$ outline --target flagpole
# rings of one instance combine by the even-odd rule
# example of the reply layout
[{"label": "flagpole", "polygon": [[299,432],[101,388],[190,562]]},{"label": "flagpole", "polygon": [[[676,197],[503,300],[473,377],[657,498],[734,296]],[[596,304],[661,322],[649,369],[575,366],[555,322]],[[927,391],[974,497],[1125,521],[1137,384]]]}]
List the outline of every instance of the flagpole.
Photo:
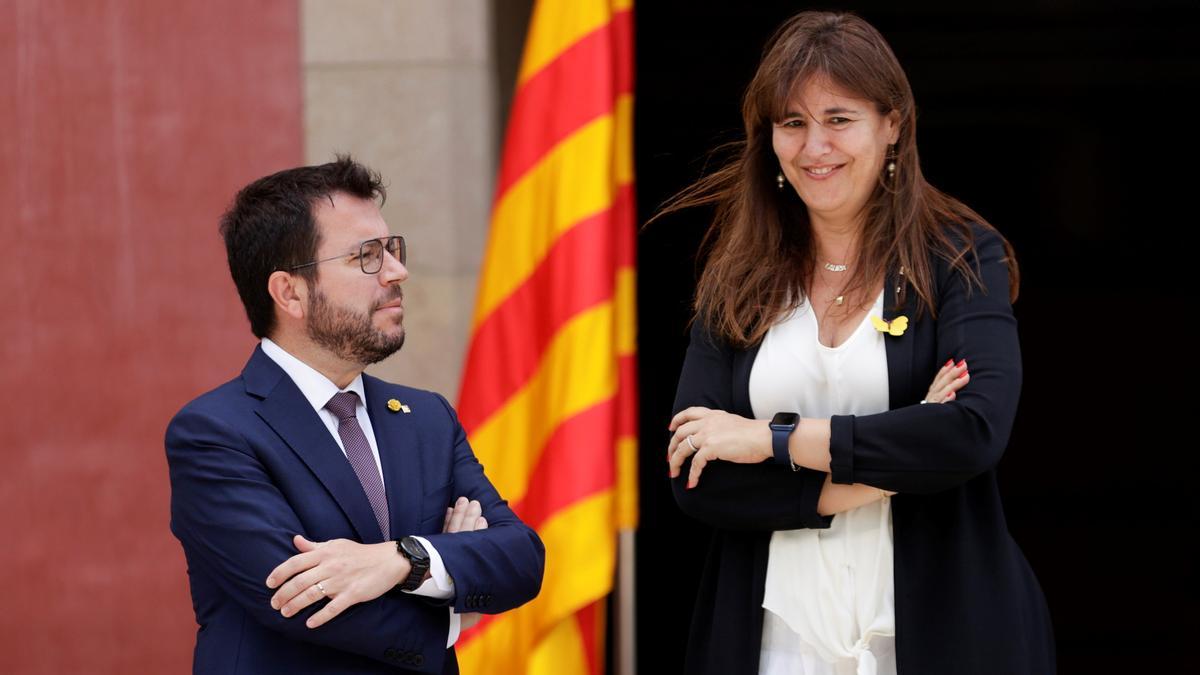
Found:
[{"label": "flagpole", "polygon": [[615,625],[617,642],[615,675],[636,675],[636,648],[635,549],[635,531],[631,529],[622,529],[619,533],[619,540],[617,614]]}]

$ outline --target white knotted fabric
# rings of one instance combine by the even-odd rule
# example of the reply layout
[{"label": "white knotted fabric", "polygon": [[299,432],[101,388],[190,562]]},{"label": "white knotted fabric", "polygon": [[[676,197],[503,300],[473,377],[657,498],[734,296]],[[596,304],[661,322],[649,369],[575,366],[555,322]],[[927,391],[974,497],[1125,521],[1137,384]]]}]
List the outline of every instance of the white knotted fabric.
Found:
[{"label": "white knotted fabric", "polygon": [[[759,672],[764,675],[896,675],[893,554],[890,499],[886,498],[834,517],[830,529],[779,531],[772,533],[763,602],[764,616]],[[769,329],[756,358],[748,384],[754,417],[767,420],[777,412],[796,412],[807,418],[827,418],[836,414],[868,415],[888,410],[888,377],[884,335],[874,329],[869,317],[882,317],[883,292],[861,323],[837,348],[819,343],[818,321],[807,303]]]}]

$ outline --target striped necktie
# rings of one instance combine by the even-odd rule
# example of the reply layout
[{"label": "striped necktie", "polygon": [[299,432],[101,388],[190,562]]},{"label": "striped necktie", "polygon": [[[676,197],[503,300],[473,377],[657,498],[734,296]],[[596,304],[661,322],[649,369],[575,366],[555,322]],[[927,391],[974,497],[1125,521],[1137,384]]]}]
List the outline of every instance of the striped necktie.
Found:
[{"label": "striped necktie", "polygon": [[338,432],[347,457],[357,476],[372,507],[385,541],[390,539],[389,521],[386,494],[371,447],[356,417],[356,408],[358,397],[355,392],[340,392],[332,397],[325,407],[335,414],[339,422]]}]

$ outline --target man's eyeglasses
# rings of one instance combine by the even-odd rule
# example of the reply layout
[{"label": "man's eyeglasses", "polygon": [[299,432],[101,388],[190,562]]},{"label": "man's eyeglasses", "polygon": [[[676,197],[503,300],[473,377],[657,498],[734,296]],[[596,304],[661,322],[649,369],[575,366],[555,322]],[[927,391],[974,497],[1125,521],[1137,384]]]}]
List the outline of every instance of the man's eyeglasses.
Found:
[{"label": "man's eyeglasses", "polygon": [[[402,264],[406,264],[406,244],[403,236],[394,235],[388,237],[363,241],[360,245],[358,253],[358,259],[362,272],[366,274],[375,274],[381,272],[385,251]],[[313,261],[287,268],[291,271],[325,262],[344,259],[348,256],[345,254]]]}]

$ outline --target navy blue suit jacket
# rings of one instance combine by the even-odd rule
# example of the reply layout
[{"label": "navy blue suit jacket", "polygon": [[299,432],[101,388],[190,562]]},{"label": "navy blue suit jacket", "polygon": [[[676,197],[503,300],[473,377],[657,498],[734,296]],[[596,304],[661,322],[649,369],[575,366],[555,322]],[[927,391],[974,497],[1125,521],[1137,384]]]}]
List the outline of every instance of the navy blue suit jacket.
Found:
[{"label": "navy blue suit jacket", "polygon": [[[453,651],[445,648],[449,624],[448,603],[397,592],[352,607],[316,630],[303,625],[321,602],[288,619],[270,607],[266,577],[272,569],[297,552],[291,540],[296,533],[315,541],[343,538],[365,543],[382,542],[382,534],[360,482],[335,440],[291,378],[257,347],[239,377],[187,404],[170,423],[165,437],[171,484],[171,528],[184,547],[198,632],[193,664],[195,673],[383,673],[405,668],[426,672],[458,672]],[[530,600],[540,591],[545,551],[537,535],[515,516],[486,478],[449,403],[439,394],[396,385],[364,375],[365,401],[379,448],[393,536],[422,535],[437,549],[456,585],[452,604],[458,612],[500,613]],[[446,507],[461,495],[479,501],[490,528],[478,532],[441,534]],[[411,413],[389,411],[390,398],[406,404]]]},{"label": "navy blue suit jacket", "polygon": [[[916,319],[916,293],[910,290],[904,307],[896,307],[897,287],[906,280],[893,271],[885,285],[884,319],[907,315],[911,322],[903,336],[885,336],[890,410],[874,415],[831,417],[831,479],[838,484],[860,483],[898,492],[892,499],[897,665],[902,674],[1042,675],[1055,672],[1054,642],[1048,610],[1036,578],[1007,529],[994,469],[1006,448],[1019,397],[1022,375],[1017,328],[1009,300],[1008,273],[1002,241],[995,231],[975,227],[977,253],[966,260],[978,270],[984,289],[972,288],[939,256],[932,259],[938,319],[926,312]],[[830,519],[817,514],[817,503],[827,474],[807,469],[796,472],[773,463],[741,464],[714,462],[707,464],[696,489],[686,490],[689,464],[671,484],[682,511],[716,528],[696,604],[685,672],[753,675],[758,672],[768,551],[772,531],[828,527]],[[682,371],[674,407],[704,406],[754,418],[749,395],[749,377],[759,346],[738,350],[714,337],[697,320]],[[966,358],[972,378],[951,403],[919,405],[938,370],[949,358]]]}]

